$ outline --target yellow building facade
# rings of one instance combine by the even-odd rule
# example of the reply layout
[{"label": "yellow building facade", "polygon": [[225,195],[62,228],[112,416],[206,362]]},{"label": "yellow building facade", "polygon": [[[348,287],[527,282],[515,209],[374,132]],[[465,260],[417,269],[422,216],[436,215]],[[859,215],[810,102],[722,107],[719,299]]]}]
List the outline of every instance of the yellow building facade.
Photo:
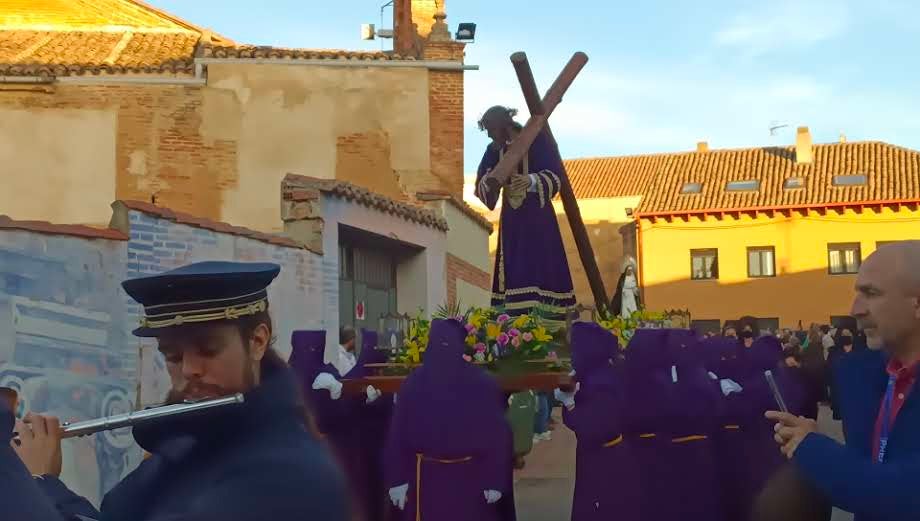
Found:
[{"label": "yellow building facade", "polygon": [[[732,215],[704,214],[680,217],[652,217],[639,219],[640,274],[647,306],[652,309],[689,309],[693,320],[700,326],[716,327],[744,315],[759,317],[764,326],[796,328],[800,321],[806,329],[811,323],[830,324],[836,317],[848,316],[854,293],[855,272],[862,261],[883,243],[911,238],[920,239],[920,212],[915,205],[890,204],[864,208],[799,209],[780,212],[743,212]],[[715,269],[704,266],[714,253]]]}]

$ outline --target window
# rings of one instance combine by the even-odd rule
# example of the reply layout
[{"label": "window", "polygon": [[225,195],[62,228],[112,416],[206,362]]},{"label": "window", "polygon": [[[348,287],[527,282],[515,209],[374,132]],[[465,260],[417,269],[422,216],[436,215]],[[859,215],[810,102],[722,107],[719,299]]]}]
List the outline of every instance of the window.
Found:
[{"label": "window", "polygon": [[759,190],[759,184],[760,184],[758,180],[742,180],[740,181],[732,181],[727,183],[725,190],[730,192],[751,191],[755,191]]},{"label": "window", "polygon": [[688,182],[683,185],[680,192],[682,194],[696,194],[701,193],[702,183]]},{"label": "window", "polygon": [[837,175],[833,176],[832,184],[835,186],[858,186],[867,184],[867,176],[864,174],[856,174],[854,175]]},{"label": "window", "polygon": [[785,180],[783,185],[785,189],[793,189],[804,188],[805,184],[805,180],[801,177],[792,177]]},{"label": "window", "polygon": [[861,261],[861,253],[860,244],[856,243],[849,243],[845,244],[828,244],[828,272],[831,274],[853,274],[858,272]]},{"label": "window", "polygon": [[764,332],[768,331],[774,333],[779,329],[779,319],[774,317],[775,318],[769,318],[757,317],[757,326],[760,332]]},{"label": "window", "polygon": [[748,276],[752,278],[771,277],[775,276],[775,252],[774,247],[752,247],[747,249],[748,255]]},{"label": "window", "polygon": [[698,250],[691,250],[691,279],[696,280],[701,280],[718,279],[718,253],[717,249],[702,249]]},{"label": "window", "polygon": [[719,319],[709,320],[706,319],[702,320],[691,320],[690,328],[700,334],[712,333],[719,334],[721,333],[721,323]]}]

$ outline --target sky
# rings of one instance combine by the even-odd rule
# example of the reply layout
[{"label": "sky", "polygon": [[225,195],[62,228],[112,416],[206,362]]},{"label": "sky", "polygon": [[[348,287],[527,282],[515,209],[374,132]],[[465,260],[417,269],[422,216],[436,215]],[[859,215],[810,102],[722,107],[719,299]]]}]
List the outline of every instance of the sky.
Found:
[{"label": "sky", "polygon": [[[920,150],[920,2],[909,0],[774,0],[769,2],[738,0],[645,0],[641,2],[614,0],[551,1],[547,0],[446,0],[447,23],[453,33],[460,22],[477,23],[476,41],[467,46],[466,63],[481,67],[465,73],[465,173],[474,174],[488,140],[475,124],[484,109],[499,103],[520,109],[520,121],[526,121],[526,109],[509,57],[514,51],[526,51],[542,93],[576,50],[587,53],[589,61],[549,120],[564,158],[609,156],[694,150],[697,141],[707,141],[711,149],[794,144],[796,126],[809,126],[816,143],[837,141],[843,132],[849,141],[878,140]],[[390,50],[392,40],[361,41],[360,25],[373,22],[379,28],[392,28],[392,9],[386,7],[381,24],[381,0],[262,0],[258,3],[209,0],[146,0],[156,6],[242,43],[291,47]],[[771,135],[769,127],[787,125]]]}]

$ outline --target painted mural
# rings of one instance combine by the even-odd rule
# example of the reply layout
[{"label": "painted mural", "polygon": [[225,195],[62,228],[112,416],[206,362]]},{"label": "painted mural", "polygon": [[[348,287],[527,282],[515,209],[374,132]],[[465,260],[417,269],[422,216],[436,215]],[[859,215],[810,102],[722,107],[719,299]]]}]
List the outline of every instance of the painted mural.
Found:
[{"label": "painted mural", "polygon": [[[29,410],[58,416],[65,421],[85,420],[132,410],[137,396],[138,343],[128,334],[119,284],[124,277],[126,243],[122,241],[96,240],[13,231],[0,233],[0,386],[15,387],[22,396],[19,413]],[[141,454],[127,429],[64,442],[64,479],[74,490],[97,504],[101,496],[139,463]]]}]

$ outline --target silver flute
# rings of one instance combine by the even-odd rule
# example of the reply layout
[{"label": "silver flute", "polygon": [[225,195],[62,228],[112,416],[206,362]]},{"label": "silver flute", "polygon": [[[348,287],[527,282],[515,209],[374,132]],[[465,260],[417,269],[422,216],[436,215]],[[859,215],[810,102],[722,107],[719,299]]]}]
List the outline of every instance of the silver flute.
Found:
[{"label": "silver flute", "polygon": [[241,392],[233,395],[222,398],[162,406],[85,421],[72,423],[65,423],[61,425],[62,438],[70,438],[90,435],[102,431],[111,430],[143,423],[162,418],[199,412],[213,408],[244,403],[244,396]]}]

